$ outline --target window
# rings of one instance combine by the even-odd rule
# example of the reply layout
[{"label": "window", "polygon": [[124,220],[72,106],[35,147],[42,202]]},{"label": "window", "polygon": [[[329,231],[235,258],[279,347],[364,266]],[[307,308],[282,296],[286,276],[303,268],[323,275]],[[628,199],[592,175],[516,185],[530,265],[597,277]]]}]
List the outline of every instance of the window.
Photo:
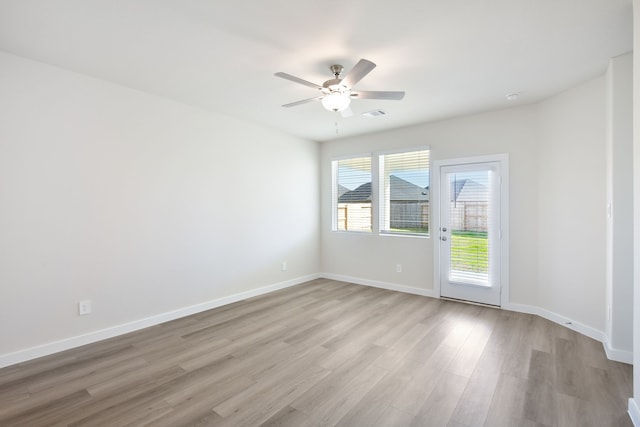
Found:
[{"label": "window", "polygon": [[333,225],[333,231],[349,231],[372,232],[372,179],[371,156],[363,156],[332,161],[333,177]]},{"label": "window", "polygon": [[413,234],[425,235],[429,233],[429,149],[418,150],[379,155],[380,221],[380,233]]},{"label": "window", "polygon": [[429,234],[429,166],[430,152],[428,147],[416,147],[409,149],[338,159],[332,160],[332,210],[334,231],[378,232],[382,234],[425,236]]}]

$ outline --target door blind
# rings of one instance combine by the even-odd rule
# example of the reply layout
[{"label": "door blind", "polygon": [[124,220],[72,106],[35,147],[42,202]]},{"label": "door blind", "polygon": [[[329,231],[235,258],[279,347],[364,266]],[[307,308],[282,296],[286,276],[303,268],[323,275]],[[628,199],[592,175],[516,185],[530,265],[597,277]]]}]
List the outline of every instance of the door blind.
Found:
[{"label": "door blind", "polygon": [[449,226],[451,231],[450,238],[450,262],[449,281],[490,286],[489,277],[492,250],[489,237],[492,225],[490,219],[493,215],[490,190],[490,177],[491,171],[483,170],[449,174]]}]

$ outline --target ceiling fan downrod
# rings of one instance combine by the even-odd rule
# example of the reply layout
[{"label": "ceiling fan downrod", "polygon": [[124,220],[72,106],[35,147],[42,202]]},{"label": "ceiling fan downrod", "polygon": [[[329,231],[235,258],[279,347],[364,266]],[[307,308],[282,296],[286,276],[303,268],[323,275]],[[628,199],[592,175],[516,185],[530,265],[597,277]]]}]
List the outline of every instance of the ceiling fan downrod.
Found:
[{"label": "ceiling fan downrod", "polygon": [[329,67],[332,73],[334,74],[336,80],[337,79],[338,79],[343,70],[343,66],[338,64],[334,64]]}]

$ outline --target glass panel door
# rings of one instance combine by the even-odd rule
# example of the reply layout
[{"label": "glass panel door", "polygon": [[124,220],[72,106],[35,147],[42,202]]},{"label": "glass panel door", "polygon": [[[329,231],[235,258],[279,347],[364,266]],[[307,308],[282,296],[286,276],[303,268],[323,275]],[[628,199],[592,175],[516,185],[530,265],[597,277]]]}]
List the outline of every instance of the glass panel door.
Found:
[{"label": "glass panel door", "polygon": [[499,263],[500,259],[500,193],[499,162],[490,162],[459,165],[442,166],[440,172],[440,227],[439,232],[440,248],[441,296],[494,305],[500,305]]}]

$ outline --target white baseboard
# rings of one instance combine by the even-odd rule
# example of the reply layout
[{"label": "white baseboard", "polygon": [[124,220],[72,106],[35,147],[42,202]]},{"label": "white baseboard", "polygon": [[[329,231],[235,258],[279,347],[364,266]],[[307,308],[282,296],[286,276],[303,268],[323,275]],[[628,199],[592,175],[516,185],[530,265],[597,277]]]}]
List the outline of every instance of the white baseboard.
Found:
[{"label": "white baseboard", "polygon": [[612,347],[608,337],[605,333],[603,344],[608,359],[615,361],[629,364],[633,364],[633,351],[623,350]]},{"label": "white baseboard", "polygon": [[45,344],[6,354],[0,356],[0,368],[23,362],[85,345],[131,332],[180,318],[267,293],[293,286],[322,277],[318,274],[312,274],[232,295],[145,318],[123,324]]},{"label": "white baseboard", "polygon": [[320,277],[322,278],[356,284],[402,292],[412,294],[430,297],[435,297],[433,290],[413,287],[385,282],[342,275],[327,273],[320,273]]},{"label": "white baseboard", "polygon": [[635,399],[631,398],[629,400],[628,409],[628,413],[635,427],[640,427],[640,409]]}]

